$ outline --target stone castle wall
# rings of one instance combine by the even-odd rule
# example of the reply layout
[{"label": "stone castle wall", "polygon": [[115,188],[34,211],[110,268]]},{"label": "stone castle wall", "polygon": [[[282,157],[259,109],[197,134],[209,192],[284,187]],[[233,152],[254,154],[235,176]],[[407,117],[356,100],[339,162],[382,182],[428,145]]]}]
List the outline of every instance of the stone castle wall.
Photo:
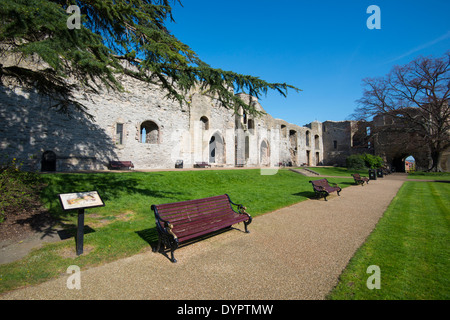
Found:
[{"label": "stone castle wall", "polygon": [[[87,112],[93,116],[93,120],[76,111],[69,116],[55,112],[51,107],[54,103],[51,99],[16,87],[0,86],[0,161],[15,158],[28,170],[38,171],[46,168],[49,154],[56,157],[55,171],[98,170],[107,169],[110,160],[132,161],[137,169],[157,169],[174,168],[176,160],[182,160],[184,167],[191,167],[197,162],[209,162],[212,166],[231,167],[237,166],[254,167],[275,167],[280,163],[296,165],[306,164],[315,165],[323,162],[322,124],[316,121],[303,128],[279,119],[275,119],[268,114],[261,116],[246,115],[242,111],[237,114],[221,105],[217,100],[194,90],[188,94],[189,104],[183,104],[165,98],[165,93],[157,87],[123,76],[121,80],[125,90],[121,92],[114,91],[97,94],[86,94],[80,91],[76,96],[77,100],[87,107]],[[252,98],[258,110],[265,111],[256,99]]]}]

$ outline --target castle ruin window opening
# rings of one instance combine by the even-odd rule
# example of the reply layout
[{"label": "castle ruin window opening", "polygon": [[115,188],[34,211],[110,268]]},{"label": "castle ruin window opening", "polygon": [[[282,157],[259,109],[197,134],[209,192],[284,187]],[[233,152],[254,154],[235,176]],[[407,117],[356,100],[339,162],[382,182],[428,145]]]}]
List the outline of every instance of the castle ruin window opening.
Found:
[{"label": "castle ruin window opening", "polygon": [[254,132],[255,124],[253,119],[248,119],[248,129],[250,133],[250,134],[254,134]]},{"label": "castle ruin window opening", "polygon": [[140,131],[140,141],[141,143],[152,144],[158,144],[159,142],[159,136],[160,134],[158,125],[155,122],[151,121],[146,121],[141,124]]},{"label": "castle ruin window opening", "polygon": [[281,125],[281,132],[283,137],[287,137],[287,129],[286,125]]},{"label": "castle ruin window opening", "polygon": [[297,131],[295,130],[290,130],[289,132],[289,136],[291,147],[296,149],[297,147]]},{"label": "castle ruin window opening", "polygon": [[123,123],[117,123],[116,126],[116,144],[121,145],[123,144],[123,130],[124,126]]},{"label": "castle ruin window opening", "polygon": [[310,145],[310,132],[308,131],[306,131],[306,146],[309,147]]},{"label": "castle ruin window opening", "polygon": [[202,130],[209,130],[209,120],[206,116],[202,116],[200,119],[201,123],[201,126]]},{"label": "castle ruin window opening", "polygon": [[319,143],[320,143],[319,139],[319,135],[315,135],[314,140],[315,138],[315,149],[320,149]]}]

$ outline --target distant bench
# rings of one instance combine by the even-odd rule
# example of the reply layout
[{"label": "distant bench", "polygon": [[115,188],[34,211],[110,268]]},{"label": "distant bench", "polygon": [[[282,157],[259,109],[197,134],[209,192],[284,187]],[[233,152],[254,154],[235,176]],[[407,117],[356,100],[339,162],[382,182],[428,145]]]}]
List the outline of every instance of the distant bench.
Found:
[{"label": "distant bench", "polygon": [[366,181],[367,185],[369,182],[369,178],[365,177],[361,177],[360,174],[356,173],[354,174],[352,174],[352,175],[354,179],[355,183],[359,185],[359,184],[363,186]]},{"label": "distant bench", "polygon": [[194,164],[194,168],[202,168],[211,167],[211,165],[206,162],[197,162]]},{"label": "distant bench", "polygon": [[[245,228],[245,232],[248,233],[247,226],[252,222],[252,218],[246,211],[244,206],[232,202],[227,194],[218,196],[187,201],[156,205],[152,205],[151,208],[154,212],[158,234],[158,244],[154,252],[159,252],[162,244],[162,249],[167,248],[171,250],[171,261],[176,262],[174,255],[174,251],[178,248],[179,244],[199,237],[231,226],[240,222],[244,222]],[[232,205],[237,206],[237,212],[233,209]]]},{"label": "distant bench", "polygon": [[118,169],[116,170],[126,169],[130,170],[135,167],[131,161],[110,161],[109,163],[109,167],[111,170]]},{"label": "distant bench", "polygon": [[331,193],[333,192],[337,192],[338,196],[340,196],[340,191],[342,190],[338,185],[333,183],[334,187],[333,185],[332,187],[326,178],[318,180],[310,181],[308,182],[312,183],[313,189],[317,197],[324,197],[325,201],[327,201],[326,197]]}]

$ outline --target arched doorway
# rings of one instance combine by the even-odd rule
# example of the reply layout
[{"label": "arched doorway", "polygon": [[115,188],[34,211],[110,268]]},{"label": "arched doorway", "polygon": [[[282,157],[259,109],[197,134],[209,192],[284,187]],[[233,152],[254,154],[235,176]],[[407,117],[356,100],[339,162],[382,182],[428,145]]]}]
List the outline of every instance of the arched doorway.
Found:
[{"label": "arched doorway", "polygon": [[209,163],[222,164],[226,163],[225,162],[225,145],[224,140],[218,131],[211,136],[209,143]]},{"label": "arched doorway", "polygon": [[141,143],[152,144],[158,144],[159,142],[159,128],[157,124],[155,122],[151,121],[146,121],[141,124],[140,129],[140,141]]},{"label": "arched doorway", "polygon": [[261,166],[269,166],[270,164],[270,150],[268,142],[265,140],[264,139],[261,143],[260,150],[260,162]]},{"label": "arched doorway", "polygon": [[391,170],[395,172],[404,172],[415,171],[417,166],[415,157],[414,157],[410,154],[401,154],[392,158],[392,166]]},{"label": "arched doorway", "polygon": [[405,161],[405,172],[412,172],[416,171],[416,162],[415,158],[411,155],[406,157],[404,163]]},{"label": "arched doorway", "polygon": [[42,156],[41,163],[41,171],[48,171],[52,172],[56,171],[56,154],[52,151],[45,151]]}]

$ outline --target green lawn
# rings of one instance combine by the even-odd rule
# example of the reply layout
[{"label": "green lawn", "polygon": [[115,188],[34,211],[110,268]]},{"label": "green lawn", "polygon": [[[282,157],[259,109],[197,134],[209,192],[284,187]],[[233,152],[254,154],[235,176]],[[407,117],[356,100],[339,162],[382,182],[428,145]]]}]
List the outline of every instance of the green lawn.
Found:
[{"label": "green lawn", "polygon": [[[261,175],[258,169],[252,170],[217,170],[154,172],[150,173],[128,172],[76,174],[46,174],[41,176],[48,185],[41,194],[41,198],[54,216],[59,218],[68,232],[74,234],[76,226],[76,213],[62,211],[57,195],[63,193],[97,190],[105,202],[105,207],[86,210],[84,244],[86,253],[78,257],[74,256],[75,246],[75,237],[56,243],[46,244],[43,248],[35,250],[22,260],[0,266],[0,293],[20,286],[38,283],[65,273],[68,266],[75,264],[82,268],[101,264],[151,249],[150,244],[157,240],[154,216],[150,208],[152,204],[166,203],[206,197],[228,193],[233,202],[245,205],[248,212],[254,217],[304,200],[314,195],[309,178],[285,169],[280,170],[274,175]],[[329,181],[339,183],[342,188],[353,184],[353,179],[335,178]]]},{"label": "green lawn", "polygon": [[368,169],[360,170],[350,170],[344,167],[307,167],[310,169],[320,174],[320,175],[333,176],[344,176],[351,177],[351,174],[356,173],[358,173],[363,176],[367,176],[368,178]]},{"label": "green lawn", "polygon": [[446,181],[450,181],[450,172],[415,172],[413,173],[409,173],[408,175],[408,179],[412,179],[431,180]]},{"label": "green lawn", "polygon": [[[417,300],[441,299],[446,300],[450,299],[450,184],[435,182],[405,182],[373,232],[365,243],[357,252],[341,276],[339,283],[329,296],[328,299],[356,299],[360,300],[377,299],[400,299]],[[380,267],[380,289],[369,290],[366,283],[372,273],[367,273],[367,268],[372,265]]]}]

